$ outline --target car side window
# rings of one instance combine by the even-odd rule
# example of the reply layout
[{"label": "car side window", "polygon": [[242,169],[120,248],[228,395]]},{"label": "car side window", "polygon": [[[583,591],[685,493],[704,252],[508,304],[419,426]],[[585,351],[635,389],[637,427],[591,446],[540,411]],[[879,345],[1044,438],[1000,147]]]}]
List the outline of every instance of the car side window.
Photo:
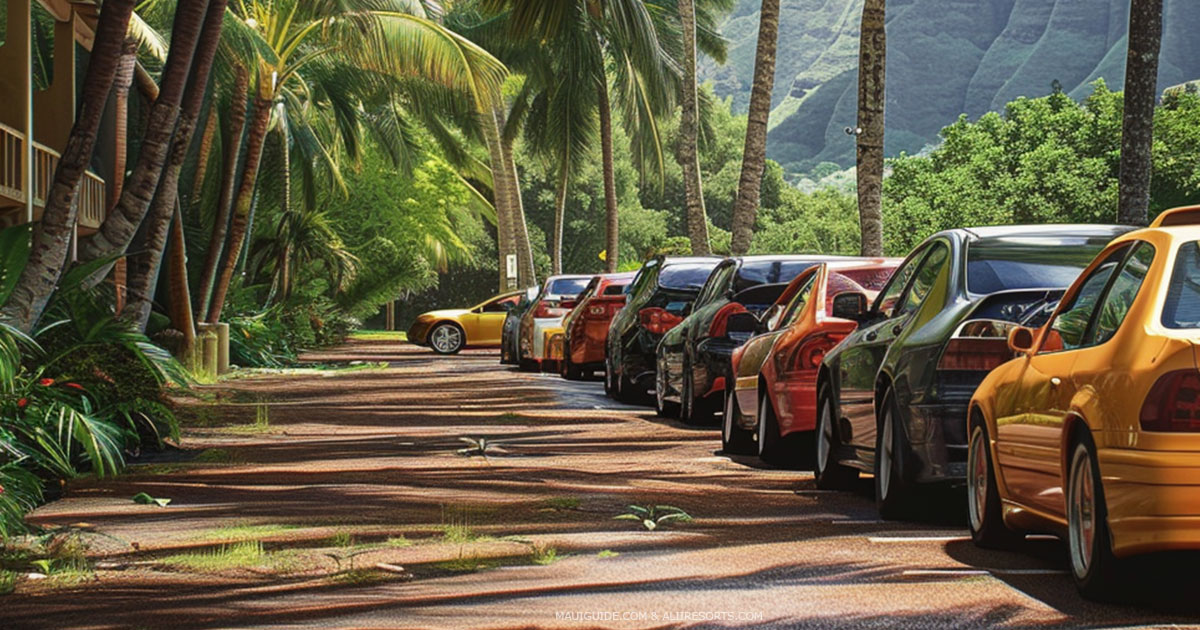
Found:
[{"label": "car side window", "polygon": [[791,325],[804,309],[807,303],[810,301],[817,274],[813,272],[810,276],[799,289],[788,305],[786,310],[782,317],[777,320],[781,323],[773,329],[776,329]]},{"label": "car side window", "polygon": [[484,305],[481,311],[487,313],[502,313],[513,309],[517,304],[519,300],[519,296],[511,296],[501,299],[495,300]]},{"label": "car side window", "polygon": [[895,272],[884,290],[879,293],[875,303],[874,310],[885,318],[890,318],[893,314],[901,296],[917,268],[923,260],[925,253],[921,252],[914,255],[899,269]]},{"label": "car side window", "polygon": [[1129,252],[1131,246],[1126,245],[1111,252],[1104,259],[1078,286],[1079,288],[1068,303],[1064,304],[1054,318],[1042,344],[1042,353],[1073,350],[1084,347],[1089,324],[1106,287],[1121,262]]},{"label": "car side window", "polygon": [[1131,308],[1137,296],[1155,256],[1155,249],[1150,243],[1140,242],[1135,246],[1114,278],[1101,306],[1098,311],[1087,342],[1089,346],[1103,344],[1114,336]]},{"label": "car side window", "polygon": [[943,272],[947,268],[949,257],[949,248],[943,243],[936,243],[931,247],[930,251],[915,274],[910,288],[902,300],[903,305],[896,314],[903,315],[914,312],[918,309],[930,295]]},{"label": "car side window", "polygon": [[699,307],[703,306],[711,302],[723,294],[730,278],[736,269],[736,265],[732,264],[727,264],[721,266],[716,269],[705,284],[704,290],[699,294],[695,301],[695,305]]}]

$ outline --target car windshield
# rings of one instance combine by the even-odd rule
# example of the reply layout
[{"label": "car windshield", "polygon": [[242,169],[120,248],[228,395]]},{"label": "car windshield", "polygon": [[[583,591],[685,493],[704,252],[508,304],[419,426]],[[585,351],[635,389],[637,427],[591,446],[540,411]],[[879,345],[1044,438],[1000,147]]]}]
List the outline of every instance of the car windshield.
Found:
[{"label": "car windshield", "polygon": [[1044,237],[1001,237],[978,240],[969,245],[967,251],[967,288],[970,293],[984,295],[1010,290],[1050,288],[1061,288],[1069,286],[1107,244],[1107,239],[1048,235]]},{"label": "car windshield", "polygon": [[684,289],[699,290],[705,283],[712,271],[718,264],[719,260],[714,260],[710,263],[683,263],[665,266],[660,273],[658,285],[664,288],[679,290]]},{"label": "car windshield", "polygon": [[741,268],[735,281],[734,290],[739,292],[747,288],[761,284],[767,284],[788,283],[805,270],[818,263],[814,261],[776,260],[765,260],[761,261],[747,261]]},{"label": "car windshield", "polygon": [[577,296],[585,289],[591,278],[583,277],[585,278],[562,278],[550,280],[547,295],[566,296]]},{"label": "car windshield", "polygon": [[1191,329],[1200,328],[1200,242],[1193,241],[1183,244],[1179,249],[1163,309],[1162,322],[1165,327],[1173,329]]}]

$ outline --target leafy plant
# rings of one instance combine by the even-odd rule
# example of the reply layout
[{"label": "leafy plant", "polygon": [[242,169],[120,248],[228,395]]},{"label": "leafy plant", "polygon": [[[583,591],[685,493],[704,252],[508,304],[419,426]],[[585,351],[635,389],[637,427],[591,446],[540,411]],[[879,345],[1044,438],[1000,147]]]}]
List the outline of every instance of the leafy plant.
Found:
[{"label": "leafy plant", "polygon": [[563,557],[555,547],[547,545],[543,543],[533,543],[531,546],[530,560],[535,564],[540,565],[550,565]]},{"label": "leafy plant", "polygon": [[647,531],[653,531],[666,524],[675,521],[684,522],[691,521],[692,517],[680,508],[667,505],[657,505],[649,506],[629,505],[626,513],[615,516],[615,520],[630,520],[639,521]]},{"label": "leafy plant", "polygon": [[469,445],[467,448],[459,449],[457,453],[464,456],[481,456],[486,460],[491,449],[504,443],[506,441],[494,440],[484,437],[477,438],[463,437],[458,437],[459,441],[463,442]]},{"label": "leafy plant", "polygon": [[600,551],[597,555],[597,557],[602,559],[616,557],[620,555],[619,553],[608,549]]},{"label": "leafy plant", "polygon": [[160,507],[166,507],[171,503],[172,499],[168,498],[158,498],[154,497],[144,492],[142,492],[135,495],[132,499],[134,503],[145,505],[156,505]]}]

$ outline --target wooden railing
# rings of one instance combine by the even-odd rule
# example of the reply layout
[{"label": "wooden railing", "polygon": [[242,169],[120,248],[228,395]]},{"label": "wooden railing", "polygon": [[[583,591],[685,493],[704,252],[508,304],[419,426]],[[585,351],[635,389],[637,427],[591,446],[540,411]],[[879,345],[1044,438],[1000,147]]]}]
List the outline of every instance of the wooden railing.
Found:
[{"label": "wooden railing", "polygon": [[[7,197],[17,204],[25,204],[26,186],[24,166],[25,158],[25,134],[0,123],[0,196]],[[78,200],[78,221],[81,228],[98,228],[106,216],[107,201],[105,181],[89,170],[81,183]],[[44,145],[34,142],[33,169],[33,203],[35,207],[44,208],[53,183],[60,158],[59,153]]]}]

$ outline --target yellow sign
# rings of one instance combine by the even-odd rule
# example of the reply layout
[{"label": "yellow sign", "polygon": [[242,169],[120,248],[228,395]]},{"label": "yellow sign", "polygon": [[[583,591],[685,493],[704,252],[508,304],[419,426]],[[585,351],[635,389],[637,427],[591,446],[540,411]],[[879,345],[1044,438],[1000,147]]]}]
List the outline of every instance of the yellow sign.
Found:
[{"label": "yellow sign", "polygon": [[598,255],[598,258],[602,261],[606,261],[607,259],[607,254],[606,250],[602,250]]}]

